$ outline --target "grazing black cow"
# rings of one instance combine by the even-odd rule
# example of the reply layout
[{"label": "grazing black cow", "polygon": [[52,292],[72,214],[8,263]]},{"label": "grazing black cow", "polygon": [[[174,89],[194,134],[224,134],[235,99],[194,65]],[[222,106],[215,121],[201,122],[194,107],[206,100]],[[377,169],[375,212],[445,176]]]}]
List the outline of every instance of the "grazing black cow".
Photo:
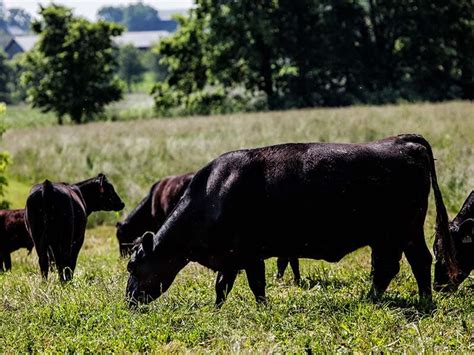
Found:
[{"label": "grazing black cow", "polygon": [[53,262],[56,266],[62,282],[72,279],[78,255],[84,240],[87,218],[92,212],[103,210],[108,211],[121,211],[125,205],[115,191],[113,186],[102,173],[98,176],[75,184],[59,183],[52,183],[46,179],[42,184],[35,185],[30,192],[26,205],[26,225],[33,240],[39,259],[39,264],[43,277],[47,278],[49,269]]},{"label": "grazing black cow", "polygon": [[0,271],[7,271],[11,269],[11,253],[21,248],[25,248],[31,252],[33,246],[33,242],[25,226],[25,209],[15,209],[13,210],[0,210]]},{"label": "grazing black cow", "polygon": [[[124,222],[118,222],[116,235],[119,242],[119,247],[121,256],[125,257],[131,254],[137,239],[143,235],[147,231],[157,231],[165,221],[168,216],[172,211],[185,191],[193,177],[195,173],[188,173],[186,174],[167,177],[155,183],[151,188],[149,193],[129,215]],[[224,281],[228,278],[225,273],[220,271],[217,276],[215,285],[216,291],[216,305],[219,306],[223,304],[225,297],[227,285]],[[298,258],[291,258],[291,265],[295,275],[295,282],[299,283],[300,277],[298,263]],[[288,262],[290,258],[278,258],[278,265],[280,271],[284,262]],[[283,277],[284,267],[282,272],[278,277]]]},{"label": "grazing black cow", "polygon": [[472,191],[464,203],[460,211],[450,224],[450,230],[453,238],[455,250],[455,257],[460,270],[457,274],[450,276],[447,266],[442,258],[438,258],[439,255],[443,255],[443,250],[445,247],[440,240],[435,241],[434,248],[434,252],[437,257],[435,265],[434,286],[435,290],[452,291],[456,290],[459,286],[469,275],[474,268],[474,191]]},{"label": "grazing black cow", "polygon": [[264,259],[271,257],[297,257],[319,259],[335,262],[347,254],[368,244],[372,248],[373,284],[368,296],[375,299],[382,295],[399,269],[399,262],[404,252],[418,283],[420,298],[430,301],[432,295],[430,270],[432,258],[425,241],[423,227],[427,209],[431,180],[437,209],[437,239],[444,241],[443,257],[452,272],[456,272],[446,210],[438,186],[433,155],[429,143],[420,135],[402,135],[364,144],[334,144],[330,143],[288,144],[232,152],[222,155],[197,172],[181,200],[156,235],[146,234],[128,264],[129,277],[125,294],[130,306],[154,300],[167,290],[180,270],[191,260],[215,270],[226,272],[227,293],[231,290],[237,270],[245,269],[250,287],[258,301],[265,301]]},{"label": "grazing black cow", "polygon": [[189,183],[194,175],[193,172],[181,175],[167,177],[153,184],[148,194],[128,216],[124,222],[118,222],[116,226],[117,228],[116,235],[119,242],[120,255],[124,257],[131,254],[133,245],[135,240],[143,235],[147,231],[151,231],[156,232],[164,222],[166,218],[176,205],[183,194]]}]

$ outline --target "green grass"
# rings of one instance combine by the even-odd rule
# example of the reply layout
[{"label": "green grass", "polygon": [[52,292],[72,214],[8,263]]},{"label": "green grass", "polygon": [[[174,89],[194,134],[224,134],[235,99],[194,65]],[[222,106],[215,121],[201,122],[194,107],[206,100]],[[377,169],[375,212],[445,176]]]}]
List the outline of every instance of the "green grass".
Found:
[{"label": "green grass", "polygon": [[[104,116],[96,119],[98,120],[107,121],[127,121],[154,118],[156,116],[153,99],[148,93],[142,92],[136,92],[129,94],[124,94],[124,98],[120,101],[109,105],[105,108]],[[2,119],[7,128],[32,128],[53,126],[57,125],[57,119],[53,112],[45,113],[41,112],[39,109],[31,107],[25,103],[14,105],[9,105],[5,115]],[[64,119],[64,125],[72,125],[68,117]]]},{"label": "green grass", "polygon": [[[125,261],[119,259],[113,225],[117,219],[116,214],[102,213],[91,216],[85,244],[81,252],[74,281],[63,288],[55,275],[47,282],[41,282],[35,255],[21,251],[13,254],[13,271],[0,276],[0,352],[55,351],[105,351],[230,352],[247,351],[270,352],[303,352],[310,349],[317,352],[354,351],[400,351],[420,352],[447,351],[474,352],[474,302],[471,278],[453,295],[435,295],[435,308],[427,313],[418,308],[416,283],[404,259],[401,270],[381,302],[374,304],[364,298],[370,286],[370,254],[367,248],[355,252],[336,264],[306,260],[302,262],[303,287],[294,287],[290,271],[282,281],[275,280],[275,259],[267,260],[267,290],[269,306],[257,306],[245,280],[245,273],[239,276],[230,297],[221,311],[214,310],[214,273],[193,263],[181,272],[167,294],[155,302],[136,311],[129,311],[123,299],[126,280]],[[433,145],[440,185],[451,217],[474,186],[474,105],[466,102],[452,103],[306,110],[184,119],[94,123],[82,126],[15,128],[5,134],[1,145],[12,153],[9,197],[18,207],[31,185],[46,178],[63,181],[76,181],[104,171],[108,175],[127,204],[126,212],[130,211],[148,190],[151,183],[162,176],[196,170],[218,155],[229,150],[292,141],[323,141],[362,142],[404,132],[422,133]],[[425,230],[428,242],[431,246],[434,224],[434,207],[431,202]]]}]

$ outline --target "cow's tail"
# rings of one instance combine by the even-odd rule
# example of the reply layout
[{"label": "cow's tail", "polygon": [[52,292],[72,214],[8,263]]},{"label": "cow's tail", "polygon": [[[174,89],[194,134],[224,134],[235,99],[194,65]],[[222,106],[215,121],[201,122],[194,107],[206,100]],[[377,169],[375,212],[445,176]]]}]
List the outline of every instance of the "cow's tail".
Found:
[{"label": "cow's tail", "polygon": [[456,259],[456,251],[454,243],[449,227],[449,220],[446,208],[444,204],[441,192],[438,185],[433,153],[429,143],[422,135],[406,135],[409,141],[420,144],[426,148],[429,156],[429,162],[431,182],[434,193],[435,203],[437,212],[436,219],[436,230],[434,248],[435,253],[437,258],[441,259],[446,266],[451,277],[454,278],[459,274],[459,268]]}]

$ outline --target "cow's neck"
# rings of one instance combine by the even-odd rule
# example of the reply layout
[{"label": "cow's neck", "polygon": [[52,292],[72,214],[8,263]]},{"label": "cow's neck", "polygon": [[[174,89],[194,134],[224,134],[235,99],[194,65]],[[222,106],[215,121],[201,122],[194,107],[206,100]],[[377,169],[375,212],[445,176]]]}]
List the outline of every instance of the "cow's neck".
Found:
[{"label": "cow's neck", "polygon": [[98,188],[97,189],[97,184],[94,180],[96,179],[91,179],[75,184],[80,190],[85,203],[85,207],[87,215],[89,215],[93,212],[101,210],[100,209],[97,202],[98,198],[97,192]]}]

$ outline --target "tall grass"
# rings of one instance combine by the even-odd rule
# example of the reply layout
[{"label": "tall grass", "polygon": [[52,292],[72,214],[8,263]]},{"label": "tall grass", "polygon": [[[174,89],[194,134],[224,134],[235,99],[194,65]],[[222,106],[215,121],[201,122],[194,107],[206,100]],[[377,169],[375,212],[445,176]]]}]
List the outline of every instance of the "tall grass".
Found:
[{"label": "tall grass", "polygon": [[[320,261],[302,262],[303,287],[293,286],[289,272],[281,282],[274,279],[275,265],[273,260],[267,260],[267,291],[270,301],[267,307],[256,306],[243,274],[238,279],[229,299],[220,312],[213,308],[213,273],[193,263],[182,271],[166,295],[150,305],[133,312],[128,310],[123,299],[126,279],[125,261],[119,260],[113,225],[117,216],[103,213],[91,218],[85,244],[81,252],[75,279],[70,285],[61,288],[55,275],[49,282],[40,282],[36,258],[21,252],[14,254],[13,272],[0,275],[0,318],[0,351],[170,351],[228,352],[247,351],[271,352],[400,351],[420,352],[447,351],[469,352],[474,350],[474,307],[471,279],[454,296],[435,295],[436,307],[427,314],[417,308],[417,287],[407,263],[403,262],[401,271],[380,303],[373,304],[364,297],[370,286],[370,254],[367,248],[354,252],[335,265]],[[29,186],[46,178],[55,181],[77,181],[104,171],[127,203],[126,212],[130,211],[148,190],[151,183],[163,176],[196,170],[223,152],[244,147],[253,147],[292,141],[318,141],[363,142],[405,132],[422,133],[433,145],[440,185],[451,216],[456,213],[467,194],[474,186],[474,105],[466,102],[452,103],[306,110],[184,119],[94,123],[80,126],[10,129],[1,144],[12,153],[13,161],[10,172],[17,195],[26,195]],[[431,203],[425,231],[430,246],[434,227],[434,207]],[[15,201],[20,204],[25,196],[17,196]]]}]

